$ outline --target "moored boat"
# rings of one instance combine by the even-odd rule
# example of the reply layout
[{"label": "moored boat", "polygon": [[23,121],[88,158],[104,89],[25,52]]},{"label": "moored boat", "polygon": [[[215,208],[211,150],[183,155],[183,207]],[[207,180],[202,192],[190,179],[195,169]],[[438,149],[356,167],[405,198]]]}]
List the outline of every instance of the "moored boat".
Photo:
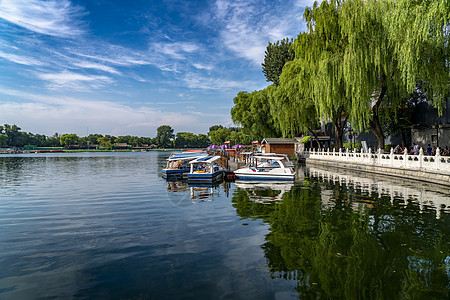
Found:
[{"label": "moored boat", "polygon": [[162,176],[165,178],[179,176],[183,176],[190,172],[190,167],[189,162],[198,158],[207,156],[206,152],[184,152],[182,153],[177,153],[173,154],[167,159],[167,163],[166,168],[162,169]]},{"label": "moored boat", "polygon": [[234,173],[238,179],[245,180],[282,180],[293,181],[295,177],[295,173],[293,168],[286,166],[284,161],[285,157],[275,156],[254,156],[246,166],[235,171]]},{"label": "moored boat", "polygon": [[221,180],[223,176],[223,167],[219,164],[220,156],[207,156],[205,157],[198,158],[189,162],[190,166],[190,171],[188,174],[188,182],[213,182]]}]

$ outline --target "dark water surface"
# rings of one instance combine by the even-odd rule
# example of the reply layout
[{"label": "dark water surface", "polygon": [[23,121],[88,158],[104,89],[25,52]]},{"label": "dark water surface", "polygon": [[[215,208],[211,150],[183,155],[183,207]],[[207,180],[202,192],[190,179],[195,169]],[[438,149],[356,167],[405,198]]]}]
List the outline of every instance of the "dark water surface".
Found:
[{"label": "dark water surface", "polygon": [[308,166],[299,167],[296,183],[225,183],[215,186],[191,186],[184,182],[168,182],[161,177],[161,171],[169,152],[129,153],[103,153],[0,155],[0,299],[50,299],[54,298],[109,299],[259,299],[331,298],[352,299],[448,299],[450,295],[450,195],[447,189],[413,182],[399,182],[395,180]]}]

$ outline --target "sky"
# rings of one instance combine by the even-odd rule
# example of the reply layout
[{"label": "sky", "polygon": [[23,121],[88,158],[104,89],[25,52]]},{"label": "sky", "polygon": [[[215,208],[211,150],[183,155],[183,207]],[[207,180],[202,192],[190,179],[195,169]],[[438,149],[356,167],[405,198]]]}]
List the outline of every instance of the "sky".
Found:
[{"label": "sky", "polygon": [[313,4],[312,0],[213,0],[207,1],[191,0],[0,0],[0,124],[17,124],[23,131],[50,136],[55,134],[74,133],[82,137],[91,133],[155,137],[158,126],[169,125],[177,132],[207,133],[211,125],[233,126],[230,113],[234,98],[239,91],[251,91],[263,89],[268,85],[261,68],[267,44],[287,37],[294,38],[306,28],[302,17],[304,8]]}]

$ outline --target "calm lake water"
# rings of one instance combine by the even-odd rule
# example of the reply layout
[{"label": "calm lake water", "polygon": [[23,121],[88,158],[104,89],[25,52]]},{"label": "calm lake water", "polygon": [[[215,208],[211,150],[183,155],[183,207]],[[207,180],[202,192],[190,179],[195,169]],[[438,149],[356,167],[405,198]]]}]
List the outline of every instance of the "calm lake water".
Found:
[{"label": "calm lake water", "polygon": [[299,166],[296,183],[225,183],[214,186],[191,186],[184,182],[167,182],[160,174],[169,152],[100,153],[0,155],[0,299],[46,299],[51,298],[114,299],[272,299],[322,298],[361,299],[448,299],[450,295],[450,193],[444,188],[354,173],[309,166]]}]

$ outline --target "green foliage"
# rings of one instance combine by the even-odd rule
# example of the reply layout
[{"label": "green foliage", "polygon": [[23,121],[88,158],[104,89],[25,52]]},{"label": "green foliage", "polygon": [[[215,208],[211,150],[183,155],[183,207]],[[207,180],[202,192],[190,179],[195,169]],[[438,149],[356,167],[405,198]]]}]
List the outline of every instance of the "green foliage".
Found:
[{"label": "green foliage", "polygon": [[209,136],[212,144],[220,145],[225,143],[228,139],[231,133],[229,129],[225,128],[220,128],[216,130],[209,132]]},{"label": "green foliage", "polygon": [[286,38],[273,44],[270,41],[267,47],[265,53],[264,63],[262,63],[262,69],[267,81],[272,82],[277,86],[279,83],[279,78],[282,72],[282,70],[286,62],[294,60],[295,55],[293,47],[293,43],[292,39]]},{"label": "green foliage", "polygon": [[384,15],[383,20],[387,28],[393,51],[389,54],[394,56],[399,66],[401,79],[409,93],[414,92],[417,81],[424,81],[423,89],[434,100],[434,104],[438,109],[440,115],[442,111],[442,103],[449,90],[450,75],[449,52],[449,45],[450,5],[448,0],[399,0],[395,1],[382,1],[389,4],[389,13]]},{"label": "green foliage", "polygon": [[3,147],[7,145],[8,140],[8,136],[5,134],[0,133],[0,147]]},{"label": "green foliage", "polygon": [[362,147],[362,144],[360,142],[354,143],[346,143],[348,142],[344,143],[343,144],[344,149],[359,149],[359,151]]},{"label": "green foliage", "polygon": [[98,139],[98,142],[100,146],[101,147],[105,149],[111,149],[113,144],[112,143],[110,138],[106,136],[104,137],[102,137]]},{"label": "green foliage", "polygon": [[156,141],[158,146],[164,148],[168,148],[166,147],[172,146],[172,139],[176,137],[175,136],[173,132],[173,129],[168,125],[162,125],[157,128],[157,132]]},{"label": "green foliage", "polygon": [[176,137],[174,141],[174,146],[177,148],[204,148],[208,146],[209,144],[209,139],[207,135],[202,134],[198,135],[198,136],[192,133],[188,132],[180,132],[176,134]]},{"label": "green foliage", "polygon": [[63,146],[69,147],[75,145],[79,143],[79,137],[75,134],[62,134],[60,138],[60,144]]},{"label": "green foliage", "polygon": [[244,133],[248,135],[253,135],[255,139],[261,139],[265,137],[277,137],[281,136],[280,130],[277,122],[275,122],[271,108],[268,90],[264,89],[265,90],[255,91],[251,93],[241,91],[233,100],[235,104],[231,110],[231,114],[233,122],[242,126]]},{"label": "green foliage", "polygon": [[305,144],[310,141],[311,137],[309,136],[304,136],[301,141],[301,143]]}]

